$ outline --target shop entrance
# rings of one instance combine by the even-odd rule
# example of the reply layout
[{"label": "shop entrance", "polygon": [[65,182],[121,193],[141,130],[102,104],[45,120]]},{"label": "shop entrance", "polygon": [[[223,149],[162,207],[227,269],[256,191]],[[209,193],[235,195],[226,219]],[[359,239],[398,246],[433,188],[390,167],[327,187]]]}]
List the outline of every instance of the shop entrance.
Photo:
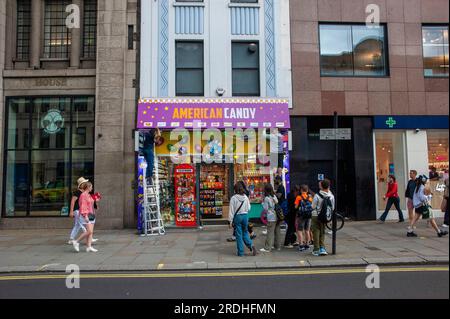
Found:
[{"label": "shop entrance", "polygon": [[200,218],[205,219],[227,219],[228,217],[229,200],[233,183],[231,164],[200,164],[199,193],[199,208]]}]

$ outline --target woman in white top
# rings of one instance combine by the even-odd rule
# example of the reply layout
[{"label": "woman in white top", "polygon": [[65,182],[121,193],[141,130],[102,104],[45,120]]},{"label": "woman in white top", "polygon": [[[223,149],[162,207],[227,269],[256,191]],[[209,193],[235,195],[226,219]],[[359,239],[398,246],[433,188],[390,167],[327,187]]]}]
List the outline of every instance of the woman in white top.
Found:
[{"label": "woman in white top", "polygon": [[235,227],[235,232],[237,248],[237,255],[241,257],[244,256],[244,244],[251,251],[253,255],[256,255],[256,248],[254,247],[248,231],[248,213],[250,210],[250,202],[248,198],[245,194],[245,190],[242,183],[237,183],[234,188],[235,188],[235,195],[231,198],[230,202],[229,213],[229,221],[230,227]]},{"label": "woman in white top", "polygon": [[265,244],[265,247],[260,250],[262,252],[271,252],[273,246],[278,250],[281,250],[281,222],[277,220],[277,216],[275,211],[275,207],[278,201],[273,188],[271,184],[266,184],[264,189],[265,195],[264,200],[262,204],[264,209],[267,213],[267,236]]}]

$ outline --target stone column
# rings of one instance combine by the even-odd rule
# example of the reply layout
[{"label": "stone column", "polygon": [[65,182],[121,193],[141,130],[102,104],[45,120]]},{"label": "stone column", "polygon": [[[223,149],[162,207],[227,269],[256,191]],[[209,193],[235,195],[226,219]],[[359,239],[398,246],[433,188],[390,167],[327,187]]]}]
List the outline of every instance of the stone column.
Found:
[{"label": "stone column", "polygon": [[[80,67],[80,60],[81,38],[81,24],[80,28],[72,28],[71,31],[71,46],[70,63],[70,67],[76,69]],[[80,15],[82,12],[82,1],[80,0],[74,0],[71,2],[75,5],[77,5],[80,10]],[[82,21],[81,16],[80,19],[80,25],[81,23]]]},{"label": "stone column", "polygon": [[[3,73],[5,56],[6,32],[6,1],[0,1],[0,193],[2,189],[4,175],[3,168],[3,138],[4,130],[3,123],[5,123],[4,118],[4,111],[3,113],[4,108],[3,87]],[[0,201],[0,212],[2,208],[2,201]],[[1,215],[0,218],[1,221]]]},{"label": "stone column", "polygon": [[42,14],[42,8],[43,0],[31,0],[31,24],[30,55],[30,67],[32,68],[39,69],[40,67],[41,50],[42,30],[43,19]]}]

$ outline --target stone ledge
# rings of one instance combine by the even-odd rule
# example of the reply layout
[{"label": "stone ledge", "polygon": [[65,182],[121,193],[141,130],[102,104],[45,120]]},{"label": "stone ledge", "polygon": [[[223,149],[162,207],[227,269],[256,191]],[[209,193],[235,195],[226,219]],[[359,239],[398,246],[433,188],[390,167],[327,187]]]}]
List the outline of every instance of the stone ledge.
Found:
[{"label": "stone ledge", "polygon": [[369,258],[364,257],[361,259],[365,260],[368,264],[393,265],[410,264],[420,264],[427,263],[425,262],[427,261],[422,258],[418,257],[403,257],[381,258]]},{"label": "stone ledge", "polygon": [[96,69],[64,69],[54,70],[48,69],[34,70],[30,69],[28,70],[3,70],[3,78],[22,78],[27,77],[34,78],[57,77],[96,77]]}]

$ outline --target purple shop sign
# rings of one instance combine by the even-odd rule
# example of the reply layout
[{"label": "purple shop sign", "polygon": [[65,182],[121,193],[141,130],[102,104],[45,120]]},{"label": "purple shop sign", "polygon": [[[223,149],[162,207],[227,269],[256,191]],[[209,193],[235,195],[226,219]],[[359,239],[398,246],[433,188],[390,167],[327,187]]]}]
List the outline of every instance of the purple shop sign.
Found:
[{"label": "purple shop sign", "polygon": [[137,129],[147,129],[156,128],[163,129],[184,128],[188,129],[193,128],[216,128],[220,129],[229,128],[269,128],[290,129],[289,106],[288,100],[282,99],[172,99],[151,99],[149,100],[141,100],[138,106]]}]

